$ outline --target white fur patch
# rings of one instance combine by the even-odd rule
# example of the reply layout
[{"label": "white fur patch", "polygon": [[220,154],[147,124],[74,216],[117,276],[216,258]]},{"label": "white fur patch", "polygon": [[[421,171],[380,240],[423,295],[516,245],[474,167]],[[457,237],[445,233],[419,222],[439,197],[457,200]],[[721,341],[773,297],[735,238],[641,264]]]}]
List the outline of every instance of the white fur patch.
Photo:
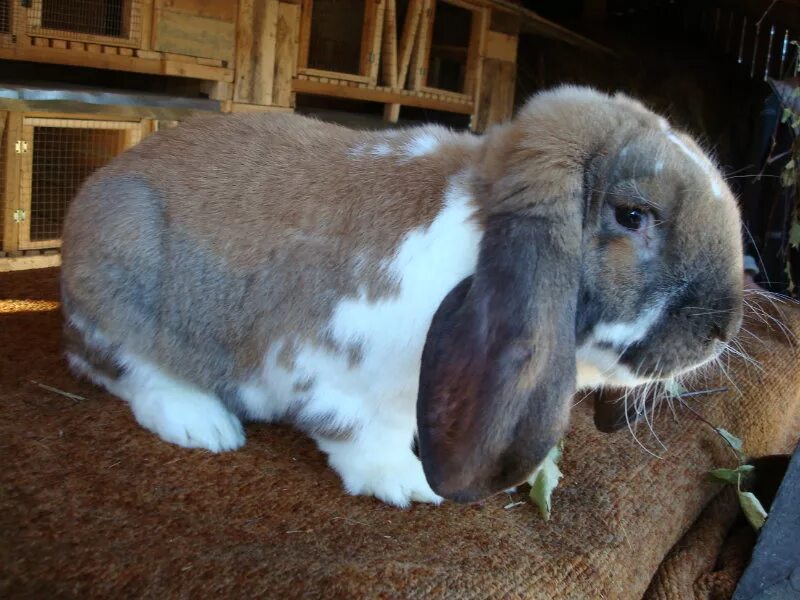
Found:
[{"label": "white fur patch", "polygon": [[[342,347],[357,343],[362,351],[361,361],[351,366],[346,355],[311,346],[302,347],[295,356],[293,370],[289,372],[277,362],[278,347],[271,349],[265,359],[262,379],[243,386],[242,400],[249,415],[270,420],[292,408],[302,420],[324,419],[327,426],[355,430],[352,439],[345,441],[317,440],[321,448],[329,453],[330,463],[341,475],[347,489],[352,493],[369,493],[395,505],[406,505],[410,500],[439,501],[426,482],[420,463],[410,449],[416,425],[416,402],[421,356],[431,319],[445,296],[460,281],[474,272],[482,231],[472,219],[475,209],[468,191],[467,175],[453,177],[446,192],[441,212],[430,225],[409,232],[393,256],[384,266],[399,284],[399,296],[370,302],[365,291],[357,297],[341,299],[329,324],[329,335]],[[295,382],[312,381],[310,389],[302,394],[303,402],[291,405],[298,394],[291,389]]]},{"label": "white fur patch", "polygon": [[599,323],[593,328],[592,336],[594,340],[608,343],[620,348],[642,340],[663,312],[664,301],[647,309],[636,319],[632,321],[622,321],[606,323]]},{"label": "white fur patch", "polygon": [[720,176],[710,161],[706,158],[695,152],[687,146],[685,142],[672,132],[667,134],[667,138],[680,149],[682,153],[698,166],[709,177],[710,185],[713,195],[717,198],[722,198],[722,188],[720,180]]},{"label": "white fur patch", "polygon": [[605,386],[622,387],[633,387],[647,383],[649,379],[636,376],[630,369],[618,362],[619,354],[614,351],[604,348],[600,348],[592,344],[587,344],[578,349],[576,356],[577,363],[576,378],[576,390],[597,389]]},{"label": "white fur patch", "polygon": [[[649,379],[636,376],[628,367],[619,363],[620,354],[629,346],[644,339],[662,313],[665,303],[662,301],[647,309],[634,321],[622,321],[597,324],[586,342],[578,349],[576,356],[578,365],[577,374],[577,389],[600,387],[607,385],[630,387],[646,383]],[[604,343],[612,345],[613,349],[601,347],[597,343]]]},{"label": "white fur patch", "polygon": [[441,142],[434,134],[428,131],[423,131],[418,133],[408,141],[404,148],[405,155],[412,158],[420,157],[434,152]]},{"label": "white fur patch", "polygon": [[207,449],[216,452],[238,449],[245,443],[244,431],[238,418],[226,409],[217,397],[169,375],[151,363],[131,355],[122,355],[119,362],[127,370],[122,377],[110,384],[109,391],[128,402],[138,423],[166,441],[186,447]]}]

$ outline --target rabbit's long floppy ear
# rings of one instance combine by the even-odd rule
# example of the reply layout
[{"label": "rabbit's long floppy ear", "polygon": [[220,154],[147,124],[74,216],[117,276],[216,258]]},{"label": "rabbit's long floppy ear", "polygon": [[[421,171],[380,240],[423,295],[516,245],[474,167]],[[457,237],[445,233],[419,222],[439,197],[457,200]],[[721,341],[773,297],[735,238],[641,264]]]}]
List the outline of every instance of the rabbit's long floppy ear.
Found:
[{"label": "rabbit's long floppy ear", "polygon": [[564,215],[563,207],[558,216],[506,213],[488,216],[475,274],[457,285],[441,304],[431,324],[423,353],[417,409],[420,455],[428,482],[439,495],[458,501],[475,501],[524,481],[562,435],[566,426],[571,397],[575,390],[575,317],[580,274],[581,214]]}]

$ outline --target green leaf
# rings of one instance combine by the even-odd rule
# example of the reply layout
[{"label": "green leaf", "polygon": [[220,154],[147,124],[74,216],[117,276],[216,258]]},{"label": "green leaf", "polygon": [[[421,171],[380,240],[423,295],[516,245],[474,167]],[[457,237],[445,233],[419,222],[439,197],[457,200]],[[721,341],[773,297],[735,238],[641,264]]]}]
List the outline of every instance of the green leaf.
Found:
[{"label": "green leaf", "polygon": [[743,451],[743,444],[741,440],[726,430],[720,427],[715,428],[715,430],[719,435],[723,437],[726,441],[736,452],[740,460],[744,461],[747,458]]},{"label": "green leaf", "polygon": [[794,159],[791,159],[786,163],[784,168],[788,170],[794,169],[795,165]]},{"label": "green leaf", "polygon": [[764,523],[768,515],[760,502],[754,494],[750,492],[740,492],[738,494],[739,502],[747,519],[756,530],[760,530]]},{"label": "green leaf", "polygon": [[558,466],[558,462],[561,458],[563,447],[563,439],[551,449],[541,464],[528,481],[531,485],[530,498],[538,507],[542,516],[545,520],[549,520],[551,513],[551,498],[553,490],[557,487],[559,480],[563,475]]},{"label": "green leaf", "polygon": [[792,117],[793,113],[791,109],[787,107],[788,108],[784,108],[782,114],[781,119],[781,123],[785,123]]},{"label": "green leaf", "polygon": [[800,247],[800,221],[796,219],[792,222],[789,234],[789,244],[794,248]]},{"label": "green leaf", "polygon": [[738,485],[740,478],[744,478],[754,470],[754,465],[741,465],[735,469],[720,468],[712,470],[709,474],[714,478],[727,483]]}]

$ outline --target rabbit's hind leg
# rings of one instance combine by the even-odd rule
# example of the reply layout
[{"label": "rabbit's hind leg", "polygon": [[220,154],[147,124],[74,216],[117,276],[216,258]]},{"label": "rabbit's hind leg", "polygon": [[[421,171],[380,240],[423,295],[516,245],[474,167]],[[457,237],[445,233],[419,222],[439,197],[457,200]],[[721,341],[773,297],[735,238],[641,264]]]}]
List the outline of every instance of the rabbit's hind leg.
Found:
[{"label": "rabbit's hind leg", "polygon": [[217,452],[237,449],[245,443],[245,435],[240,420],[225,407],[217,396],[179,379],[147,361],[127,353],[117,345],[110,343],[100,331],[72,315],[66,326],[67,359],[73,371],[90,379],[118,397],[128,402],[138,423],[166,441],[185,447],[206,449]]}]

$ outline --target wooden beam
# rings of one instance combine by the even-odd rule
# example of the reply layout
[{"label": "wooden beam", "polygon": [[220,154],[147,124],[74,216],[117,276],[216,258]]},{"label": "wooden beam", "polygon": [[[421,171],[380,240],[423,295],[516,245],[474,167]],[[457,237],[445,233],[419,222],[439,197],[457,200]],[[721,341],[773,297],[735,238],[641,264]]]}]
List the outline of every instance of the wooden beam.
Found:
[{"label": "wooden beam", "polygon": [[310,43],[313,6],[313,0],[301,0],[301,17],[298,56],[297,63],[299,68],[304,68],[308,67],[308,63]]},{"label": "wooden beam", "polygon": [[63,49],[31,47],[0,48],[0,59],[17,60],[97,68],[149,74],[167,74],[207,80],[233,81],[233,69],[183,63],[184,69],[169,65],[165,66],[168,61],[145,59],[138,56],[128,56]]},{"label": "wooden beam", "polygon": [[415,42],[410,75],[411,88],[415,90],[419,90],[427,85],[428,67],[433,30],[433,21],[435,17],[436,0],[423,0],[424,3],[420,17],[419,30],[415,38]]},{"label": "wooden beam", "polygon": [[279,8],[277,0],[240,0],[236,41],[236,76],[234,95],[234,102],[269,105],[273,103],[273,89],[275,69],[276,45],[276,34]]},{"label": "wooden beam", "polygon": [[488,8],[482,8],[473,13],[470,42],[468,54],[466,79],[464,92],[473,98],[474,109],[472,123],[475,123],[480,104],[480,92],[483,66],[485,57],[486,37],[490,22]]},{"label": "wooden beam", "polygon": [[386,0],[384,19],[382,58],[383,84],[393,88],[397,88],[398,76],[397,27],[396,0]]},{"label": "wooden beam", "polygon": [[398,122],[399,118],[400,111],[401,105],[398,103],[391,103],[385,105],[384,110],[384,120],[388,122],[394,123]]},{"label": "wooden beam", "polygon": [[276,29],[276,49],[274,65],[273,89],[273,104],[280,106],[289,107],[294,106],[294,95],[292,91],[292,80],[297,72],[297,62],[300,21],[300,5],[280,2],[278,18]]},{"label": "wooden beam", "polygon": [[308,79],[296,79],[293,83],[293,88],[295,92],[357,100],[372,101],[387,104],[397,103],[407,106],[413,106],[463,114],[470,114],[474,111],[472,103],[464,104],[422,97],[411,93],[402,94],[388,89],[361,87],[353,87],[321,82]]},{"label": "wooden beam", "polygon": [[22,131],[23,121],[22,114],[18,112],[5,112],[0,114],[5,124],[5,164],[0,165],[0,169],[4,170],[4,190],[3,197],[5,201],[4,205],[0,207],[3,211],[3,245],[2,249],[6,252],[15,252],[19,250],[19,226],[14,219],[14,213],[19,207],[20,179],[20,158],[15,149],[16,142],[22,138]]},{"label": "wooden beam", "polygon": [[488,31],[486,35],[486,48],[485,57],[491,59],[496,59],[516,63],[518,42],[518,36],[492,31]]},{"label": "wooden beam", "polygon": [[381,56],[381,44],[383,33],[383,23],[385,12],[385,2],[381,0],[366,0],[364,20],[363,24],[360,63],[360,73],[368,78],[369,83],[377,85]]},{"label": "wooden beam", "polygon": [[420,17],[424,3],[423,0],[411,0],[408,7],[399,46],[399,59],[397,82],[397,87],[402,89],[406,84],[412,53],[419,30]]}]

